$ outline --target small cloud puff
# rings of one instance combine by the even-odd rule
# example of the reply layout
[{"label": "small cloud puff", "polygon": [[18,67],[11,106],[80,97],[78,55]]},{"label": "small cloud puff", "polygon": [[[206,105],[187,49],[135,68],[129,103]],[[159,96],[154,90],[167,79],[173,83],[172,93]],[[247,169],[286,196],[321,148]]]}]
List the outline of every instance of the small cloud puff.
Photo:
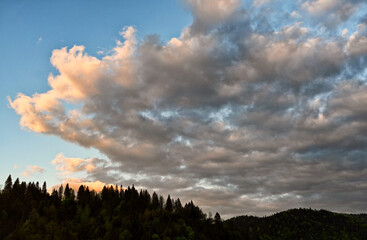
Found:
[{"label": "small cloud puff", "polygon": [[42,36],[41,38],[40,36],[37,41],[37,44],[40,44],[43,40]]},{"label": "small cloud puff", "polygon": [[33,174],[38,173],[42,173],[46,170],[43,168],[35,165],[33,166],[27,166],[27,168],[23,173],[22,171],[21,175],[27,177],[31,177]]}]

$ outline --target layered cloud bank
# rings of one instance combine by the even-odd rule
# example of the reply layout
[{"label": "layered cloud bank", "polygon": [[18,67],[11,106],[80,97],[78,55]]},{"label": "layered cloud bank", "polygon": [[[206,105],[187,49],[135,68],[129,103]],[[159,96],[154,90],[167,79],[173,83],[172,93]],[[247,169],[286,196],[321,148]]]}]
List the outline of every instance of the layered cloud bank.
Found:
[{"label": "layered cloud bank", "polygon": [[106,156],[106,160],[67,158],[61,154],[52,161],[60,171],[67,174],[84,170],[88,177],[81,182],[99,182],[122,184],[134,184],[188,200],[193,199],[206,210],[218,211],[225,216],[244,214],[267,214],[292,207],[310,207],[352,212],[366,211],[367,177],[367,84],[367,17],[360,14],[360,10],[367,9],[366,3],[359,1],[320,0],[291,3],[272,1],[259,1],[244,5],[236,0],[203,1],[189,0],[184,3],[193,12],[193,24],[182,30],[181,36],[164,43],[156,36],[148,36],[138,43],[135,37],[136,29],[126,26],[120,33],[122,38],[109,55],[99,58],[87,54],[83,45],[53,50],[51,62],[60,74],[49,76],[50,91],[29,96],[22,94],[9,101],[11,106],[21,117],[21,126],[40,133],[55,135],[67,141],[97,149]]}]

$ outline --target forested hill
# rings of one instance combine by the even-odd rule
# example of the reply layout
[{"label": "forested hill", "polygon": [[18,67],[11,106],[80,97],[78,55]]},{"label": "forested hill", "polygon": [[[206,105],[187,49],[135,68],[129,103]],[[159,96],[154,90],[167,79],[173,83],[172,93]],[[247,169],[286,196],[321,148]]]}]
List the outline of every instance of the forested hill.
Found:
[{"label": "forested hill", "polygon": [[246,236],[246,239],[313,239],[317,240],[326,239],[367,239],[367,214],[343,214],[330,212],[325,210],[297,209],[292,209],[283,212],[277,213],[269,217],[263,217],[263,218],[248,216],[240,216],[227,220],[226,222],[231,228],[240,230],[242,236]]},{"label": "forested hill", "polygon": [[45,183],[41,186],[37,183],[20,182],[18,178],[13,182],[10,175],[0,193],[0,239],[95,239],[169,239],[173,240],[194,239],[293,239],[367,239],[367,218],[366,214],[351,215],[347,214],[338,214],[323,210],[319,211],[308,209],[294,209],[261,218],[248,216],[242,216],[223,221],[218,213],[212,218],[207,217],[192,201],[183,205],[179,199],[174,200],[168,196],[166,200],[155,193],[151,195],[145,190],[138,191],[133,187],[124,188],[120,187],[105,187],[100,194],[90,190],[82,185],[76,192],[67,185],[54,190],[49,195]]}]

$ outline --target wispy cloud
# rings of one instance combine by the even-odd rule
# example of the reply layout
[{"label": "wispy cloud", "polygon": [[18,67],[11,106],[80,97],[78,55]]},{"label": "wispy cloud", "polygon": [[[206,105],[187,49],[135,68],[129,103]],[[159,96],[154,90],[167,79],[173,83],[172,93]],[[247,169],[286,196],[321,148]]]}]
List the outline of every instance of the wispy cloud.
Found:
[{"label": "wispy cloud", "polygon": [[41,38],[40,36],[37,41],[37,44],[40,44],[43,40],[42,36]]},{"label": "wispy cloud", "polygon": [[[98,58],[88,55],[84,46],[57,49],[52,52],[51,62],[60,74],[50,76],[48,80],[51,89],[44,93],[36,93],[32,96],[21,94],[9,101],[12,108],[21,116],[20,125],[36,132],[54,135],[79,145],[97,149],[107,157],[98,164],[92,159],[69,158],[62,155],[57,156],[53,162],[60,171],[69,174],[83,170],[88,176],[82,182],[96,182],[139,185],[171,194],[184,200],[194,199],[206,210],[217,209],[225,216],[248,213],[261,215],[292,207],[312,207],[343,211],[362,211],[366,210],[367,177],[366,148],[367,112],[365,106],[367,91],[365,64],[367,60],[367,33],[364,23],[358,19],[349,36],[341,37],[336,28],[350,19],[350,14],[365,3],[358,1],[305,1],[290,11],[297,14],[296,22],[288,13],[282,14],[276,9],[250,7],[244,10],[238,1],[223,0],[211,5],[209,12],[206,1],[186,1],[193,14],[193,24],[182,30],[182,35],[165,43],[150,35],[140,42],[135,39],[136,30],[132,27],[125,27],[120,34],[122,38],[108,55]],[[324,35],[314,29],[321,23],[312,21],[311,14],[327,26],[332,15],[336,20]],[[340,15],[339,6],[349,8],[348,15]]]},{"label": "wispy cloud", "polygon": [[43,168],[35,165],[33,166],[27,166],[26,170],[21,173],[21,175],[26,177],[30,177],[36,173],[42,173],[46,170]]}]

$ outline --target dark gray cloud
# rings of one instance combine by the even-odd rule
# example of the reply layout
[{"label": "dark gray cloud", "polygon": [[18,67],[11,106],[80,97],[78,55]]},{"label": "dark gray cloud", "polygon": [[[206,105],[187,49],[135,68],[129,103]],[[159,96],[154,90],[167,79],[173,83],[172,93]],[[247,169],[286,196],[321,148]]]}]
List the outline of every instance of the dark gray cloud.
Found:
[{"label": "dark gray cloud", "polygon": [[[105,161],[99,160],[84,180],[146,187],[187,201],[192,199],[207,211],[218,211],[225,217],[241,214],[264,215],[292,207],[310,207],[352,212],[365,211],[366,180],[367,112],[365,105],[367,94],[365,62],[367,54],[365,25],[358,20],[357,31],[346,37],[334,36],[333,31],[324,35],[316,34],[300,22],[288,21],[274,24],[262,11],[252,12],[241,7],[238,1],[218,1],[210,12],[204,9],[200,0],[186,2],[194,15],[194,23],[182,31],[181,36],[163,44],[157,36],[148,36],[140,43],[136,42],[133,27],[125,28],[121,34],[125,41],[117,44],[112,54],[100,59],[85,54],[83,47],[55,50],[51,61],[61,74],[48,79],[52,88],[49,92],[30,96],[20,95],[9,103],[22,116],[21,125],[37,132],[54,135],[82,146],[96,148],[107,157]],[[311,7],[324,1],[305,1],[300,9],[316,10]],[[357,1],[348,3],[349,8],[354,9],[363,3]],[[76,106],[74,110],[66,111],[63,103]],[[325,12],[335,8],[325,5]]]}]

